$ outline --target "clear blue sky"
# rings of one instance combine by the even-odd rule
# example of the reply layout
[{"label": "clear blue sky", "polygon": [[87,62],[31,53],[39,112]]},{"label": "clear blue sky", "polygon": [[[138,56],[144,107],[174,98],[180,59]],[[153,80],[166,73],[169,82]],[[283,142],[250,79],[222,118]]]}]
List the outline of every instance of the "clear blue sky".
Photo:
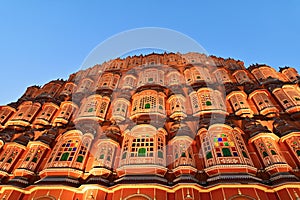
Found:
[{"label": "clear blue sky", "polygon": [[238,0],[180,1],[176,0],[170,1],[153,0],[149,1],[95,1],[91,0],[87,1],[81,0],[75,1],[67,0],[35,1],[31,0],[25,1],[5,0],[0,3],[0,62],[1,70],[0,105],[15,101],[22,95],[28,85],[41,85],[53,79],[66,78],[70,74],[78,70],[84,59],[94,47],[113,35],[126,30],[143,27],[162,27],[176,30],[185,34],[196,40],[200,44],[211,54],[223,57],[230,57],[242,60],[248,65],[252,63],[266,63],[276,68],[286,65],[296,67],[300,72],[300,62],[299,58],[300,46],[300,0],[279,1],[263,0],[242,1]]}]

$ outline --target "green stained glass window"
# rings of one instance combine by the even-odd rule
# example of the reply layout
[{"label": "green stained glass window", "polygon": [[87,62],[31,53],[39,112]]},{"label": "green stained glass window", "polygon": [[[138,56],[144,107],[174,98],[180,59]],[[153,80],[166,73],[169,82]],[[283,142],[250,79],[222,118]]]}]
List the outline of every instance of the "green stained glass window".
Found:
[{"label": "green stained glass window", "polygon": [[126,159],[127,153],[128,152],[124,152],[122,155],[122,159]]},{"label": "green stained glass window", "polygon": [[298,150],[296,152],[298,157],[299,155],[300,157],[300,150]]},{"label": "green stained glass window", "polygon": [[30,157],[27,157],[25,161],[29,161]]},{"label": "green stained glass window", "polygon": [[263,157],[267,157],[268,156],[267,152],[263,151]]},{"label": "green stained glass window", "polygon": [[181,157],[186,157],[186,153],[184,152],[182,152]]},{"label": "green stained glass window", "polygon": [[153,81],[153,78],[148,78],[148,81],[151,82]]},{"label": "green stained glass window", "polygon": [[138,151],[138,156],[141,157],[147,156],[146,155],[146,148],[140,148]]},{"label": "green stained glass window", "polygon": [[70,153],[66,152],[62,154],[60,161],[67,161],[67,160],[69,156],[69,154]]},{"label": "green stained glass window", "polygon": [[81,156],[78,156],[76,161],[80,163],[84,162],[83,161],[83,156],[79,155]]},{"label": "green stained glass window", "polygon": [[211,159],[212,157],[212,153],[210,152],[209,151],[206,155],[206,159]]},{"label": "green stained glass window", "polygon": [[206,101],[206,106],[211,106],[212,105],[211,101]]},{"label": "green stained glass window", "polygon": [[11,163],[12,162],[12,158],[9,158],[7,161],[7,163]]},{"label": "green stained glass window", "polygon": [[101,154],[99,158],[100,159],[104,159],[104,154]]},{"label": "green stained glass window", "polygon": [[34,157],[32,160],[32,162],[36,163],[38,159],[36,158],[38,157]]},{"label": "green stained glass window", "polygon": [[277,155],[277,153],[273,150],[271,150],[271,154],[273,155]]},{"label": "green stained glass window", "polygon": [[93,112],[93,108],[89,108],[88,111],[89,112]]},{"label": "green stained glass window", "polygon": [[223,148],[222,151],[224,157],[228,157],[232,156],[229,148]]},{"label": "green stained glass window", "polygon": [[145,105],[145,109],[150,109],[150,104],[148,103],[146,104]]},{"label": "green stained glass window", "polygon": [[159,158],[163,158],[163,152],[162,151],[158,151],[158,156]]},{"label": "green stained glass window", "polygon": [[248,158],[248,156],[246,152],[244,151],[242,151],[243,156],[246,158]]}]

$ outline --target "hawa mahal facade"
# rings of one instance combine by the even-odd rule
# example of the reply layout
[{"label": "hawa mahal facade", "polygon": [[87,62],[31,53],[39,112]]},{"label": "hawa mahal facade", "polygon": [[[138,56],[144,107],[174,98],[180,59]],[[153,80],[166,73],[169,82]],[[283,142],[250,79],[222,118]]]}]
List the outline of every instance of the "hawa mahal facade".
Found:
[{"label": "hawa mahal facade", "polygon": [[90,200],[94,199],[113,200],[162,200],[167,199],[190,200],[194,199],[247,200],[300,199],[300,90],[299,86],[300,76],[294,68],[287,67],[281,68],[279,72],[267,65],[257,64],[245,68],[243,61],[222,58],[196,53],[179,54],[172,53],[132,56],[122,59],[118,58],[70,75],[68,80],[54,80],[42,86],[30,86],[18,101],[0,107],[0,200],[47,200]]}]

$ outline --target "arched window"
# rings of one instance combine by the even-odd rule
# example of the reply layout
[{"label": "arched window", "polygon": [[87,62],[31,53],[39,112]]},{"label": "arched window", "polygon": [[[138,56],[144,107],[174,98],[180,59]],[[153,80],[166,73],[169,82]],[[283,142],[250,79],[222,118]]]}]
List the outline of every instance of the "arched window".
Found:
[{"label": "arched window", "polygon": [[77,105],[70,101],[65,101],[61,103],[60,108],[58,111],[58,115],[56,116],[54,120],[54,124],[58,125],[59,124],[67,124],[71,118],[73,114],[75,114],[78,107],[77,106]]},{"label": "arched window", "polygon": [[227,72],[224,68],[220,69],[219,69],[214,72],[214,74],[216,78],[220,84],[228,83],[232,82],[230,77]]},{"label": "arched window", "polygon": [[198,93],[194,92],[190,93],[191,104],[192,106],[194,115],[200,114],[204,114],[208,112],[226,112],[226,108],[225,103],[221,94],[219,91],[208,88],[201,88],[196,92]]},{"label": "arched window", "polygon": [[170,118],[178,119],[182,119],[182,118],[186,117],[185,101],[185,97],[182,95],[173,95],[171,96],[170,96],[167,102],[169,107],[169,112]]},{"label": "arched window", "polygon": [[108,141],[100,141],[98,145],[97,146],[97,151],[93,165],[94,167],[97,166],[97,167],[99,166],[108,168],[112,168],[113,167],[113,163],[116,150],[116,149],[118,146],[118,144],[114,142]]},{"label": "arched window", "polygon": [[295,105],[299,106],[300,104],[300,94],[299,90],[297,90],[292,86],[286,86],[285,88],[285,85],[283,89],[285,93],[289,96],[293,103]]},{"label": "arched window", "polygon": [[132,144],[131,152],[130,156],[133,157],[153,157],[154,153],[154,138],[145,136],[146,135],[142,135],[137,138],[133,139]]},{"label": "arched window", "polygon": [[233,73],[233,75],[236,79],[239,84],[250,83],[252,82],[249,78],[246,72],[247,71],[241,70],[237,70],[237,71]]},{"label": "arched window", "polygon": [[260,90],[256,91],[249,96],[253,99],[253,100],[258,109],[259,110],[261,111],[267,108],[274,107],[275,107],[271,100],[270,99],[270,98],[267,92],[265,91],[258,91]]},{"label": "arched window", "polygon": [[118,74],[109,73],[105,73],[107,74],[104,74],[99,78],[97,86],[97,89],[105,88],[114,89],[116,88],[120,77]]},{"label": "arched window", "polygon": [[5,146],[4,147],[0,156],[0,170],[7,172],[10,172],[15,163],[17,162],[25,148],[25,147],[19,144],[14,143],[10,143]]},{"label": "arched window", "polygon": [[28,126],[28,122],[31,122],[34,118],[38,112],[41,106],[41,104],[36,102],[37,103],[34,103],[30,101],[26,101],[19,106],[17,111],[10,120],[10,121],[7,122],[7,125],[20,125],[19,121],[17,120],[21,120],[25,122],[24,125],[27,124]]},{"label": "arched window", "polygon": [[122,89],[127,89],[125,88],[132,89],[136,86],[136,77],[132,75],[128,75],[126,76],[125,76],[123,80]]},{"label": "arched window", "polygon": [[110,100],[107,96],[103,97],[100,95],[91,95],[83,102],[78,115],[78,119],[88,117],[95,117],[100,120],[103,121],[105,117],[108,107]]},{"label": "arched window", "polygon": [[148,84],[150,84],[165,85],[164,74],[165,73],[161,70],[155,69],[150,68],[150,69],[143,70],[143,71],[139,73],[138,86],[138,87]]},{"label": "arched window", "polygon": [[251,72],[260,83],[263,83],[261,82],[267,79],[270,78],[278,79],[278,76],[276,72],[273,68],[267,66],[263,66],[252,70]]},{"label": "arched window", "polygon": [[5,123],[9,118],[9,117],[13,115],[13,114],[16,110],[13,108],[9,106],[2,106],[4,107],[0,107],[0,124],[2,125],[6,124]]},{"label": "arched window", "polygon": [[164,130],[156,130],[156,128],[150,125],[137,125],[130,131],[125,131],[124,137],[121,154],[120,166],[133,164],[152,164],[165,165],[166,155],[165,157],[166,152],[165,147],[165,134],[166,134]]},{"label": "arched window", "polygon": [[171,141],[171,142],[173,149],[174,167],[175,168],[179,166],[189,165],[195,167],[195,162],[193,156],[192,145],[191,147],[192,143],[191,139],[183,138],[182,138],[179,136],[176,137],[176,138]]},{"label": "arched window", "polygon": [[37,169],[38,165],[42,159],[46,151],[46,148],[43,146],[36,144],[30,144],[29,149],[26,155],[25,154],[25,158],[21,164],[19,168],[28,169],[26,170],[34,171]]},{"label": "arched window", "polygon": [[131,116],[134,116],[135,114],[144,113],[151,113],[153,114],[157,113],[165,115],[165,94],[161,92],[159,92],[152,90],[146,90],[139,93],[134,94],[132,98],[133,99],[133,103],[131,114]]},{"label": "arched window", "polygon": [[217,157],[238,157],[239,155],[236,148],[233,140],[232,137],[227,135],[228,134],[222,133],[220,134],[216,134],[213,138],[214,145]]},{"label": "arched window", "polygon": [[85,93],[91,91],[92,91],[92,89],[93,81],[91,79],[87,78],[86,78],[82,80],[81,80],[79,85],[78,86],[77,90],[75,91],[78,93],[83,92],[81,93]]},{"label": "arched window", "polygon": [[294,68],[290,68],[289,66],[289,68],[282,70],[282,74],[283,74],[287,77],[289,81],[293,82],[299,79],[300,77],[296,70]]},{"label": "arched window", "polygon": [[46,84],[41,88],[39,96],[40,95],[49,95],[53,97],[56,95],[59,90],[61,86],[61,84],[59,83],[51,82]]},{"label": "arched window", "polygon": [[284,109],[289,113],[298,112],[291,108],[299,106],[300,106],[300,92],[293,86],[288,85],[284,85],[283,88],[277,88],[274,90],[273,91],[274,96],[276,97]]},{"label": "arched window", "polygon": [[169,73],[168,73],[167,77],[167,81],[169,86],[174,85],[180,85],[182,82],[181,74],[177,71],[173,71]]},{"label": "arched window", "polygon": [[285,162],[282,156],[279,154],[276,146],[273,139],[269,138],[259,138],[253,141],[256,147],[259,152],[262,159],[266,167],[267,166],[277,163],[284,162]]},{"label": "arched window", "polygon": [[72,82],[67,82],[64,87],[60,94],[62,95],[63,94],[68,95],[72,94],[75,90],[76,84]]},{"label": "arched window", "polygon": [[228,98],[234,110],[236,115],[241,116],[252,116],[253,112],[250,107],[247,100],[247,96],[244,92],[238,91],[233,91],[235,92],[231,92],[227,97],[227,100]]},{"label": "arched window", "polygon": [[117,121],[121,121],[125,120],[127,112],[128,107],[130,103],[127,99],[122,98],[118,98],[112,105],[111,103],[112,107],[112,115],[111,119],[113,119]]},{"label": "arched window", "polygon": [[291,137],[286,140],[287,143],[289,148],[291,149],[294,154],[298,159],[299,162],[300,160],[300,137],[298,136],[293,136],[295,137]]},{"label": "arched window", "polygon": [[213,80],[211,75],[208,69],[204,67],[201,67],[195,66],[189,69],[186,69],[184,72],[186,83],[190,85],[195,83],[198,82],[203,82],[203,81],[207,83],[211,83]]},{"label": "arched window", "polygon": [[286,109],[290,108],[294,106],[294,102],[293,101],[289,96],[289,95],[286,94],[282,88],[278,88],[273,91],[274,96],[279,100],[279,101],[283,107],[285,109]]},{"label": "arched window", "polygon": [[56,112],[59,108],[58,106],[53,103],[45,103],[42,108],[42,109],[39,113],[35,119],[34,124],[43,124],[47,125],[51,122],[52,118]]},{"label": "arched window", "polygon": [[210,126],[207,133],[199,133],[203,136],[200,137],[202,144],[201,144],[206,163],[206,167],[208,167],[217,164],[243,164],[253,166],[253,164],[251,160],[247,149],[240,132],[234,129],[227,125],[219,124],[215,124]]},{"label": "arched window", "polygon": [[80,131],[70,131],[66,133],[65,133],[55,146],[50,157],[46,166],[46,168],[64,167],[68,167],[80,169],[83,169],[84,165],[91,142],[92,138],[91,134],[88,134],[84,136],[82,136]]}]

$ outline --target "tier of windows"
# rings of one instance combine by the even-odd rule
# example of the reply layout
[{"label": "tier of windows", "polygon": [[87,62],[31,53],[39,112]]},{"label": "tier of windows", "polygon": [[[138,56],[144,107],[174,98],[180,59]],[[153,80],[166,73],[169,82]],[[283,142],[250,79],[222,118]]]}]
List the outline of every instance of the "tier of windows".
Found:
[{"label": "tier of windows", "polygon": [[28,122],[32,121],[32,120],[39,110],[41,106],[40,103],[33,103],[29,101],[23,103],[18,107],[17,111],[14,115],[11,120],[23,120]]}]

